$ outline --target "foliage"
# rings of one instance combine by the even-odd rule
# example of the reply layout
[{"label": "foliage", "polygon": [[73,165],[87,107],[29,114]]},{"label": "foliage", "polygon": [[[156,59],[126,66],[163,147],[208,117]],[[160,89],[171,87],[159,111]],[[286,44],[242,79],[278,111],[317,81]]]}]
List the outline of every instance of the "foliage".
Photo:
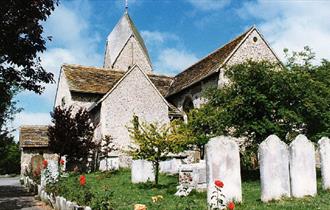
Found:
[{"label": "foliage", "polygon": [[66,155],[67,166],[70,171],[76,166],[78,166],[80,170],[85,171],[87,170],[88,157],[92,156],[91,155],[91,150],[95,149],[95,143],[92,141],[93,137],[93,132],[94,128],[90,120],[89,114],[86,110],[82,108],[78,110],[74,113],[72,107],[66,108],[68,109],[63,109],[58,105],[51,114],[52,120],[53,125],[49,126],[48,130],[49,144],[49,149],[54,152],[62,156]]},{"label": "foliage", "polygon": [[[94,195],[91,204],[92,209],[101,209],[96,206],[96,200],[110,201],[112,209],[132,209],[134,205],[138,203],[146,205],[148,209],[183,209],[187,210],[200,209],[206,209],[206,193],[198,193],[194,191],[187,197],[181,197],[175,196],[177,181],[177,177],[160,174],[161,179],[161,183],[156,187],[150,182],[143,184],[132,184],[129,170],[124,169],[119,171],[113,172],[108,177],[108,173],[101,172],[97,172],[86,174],[87,184],[90,184],[91,191]],[[73,193],[76,187],[73,183],[77,180],[78,176],[71,176],[65,179],[61,185],[61,195],[69,200],[75,200]],[[106,190],[109,196],[107,199],[105,193]],[[158,200],[154,200],[156,196]],[[163,199],[160,199],[162,195]]]},{"label": "foliage", "polygon": [[[178,177],[161,174],[161,182],[160,187],[156,188],[151,183],[141,184],[131,184],[130,170],[121,170],[115,173],[111,173],[111,176],[105,176],[105,173],[96,172],[85,175],[94,195],[101,196],[105,188],[110,188],[112,192],[111,200],[113,209],[132,209],[134,205],[138,203],[146,205],[148,209],[172,210],[176,209],[181,210],[202,210],[207,209],[206,196],[206,192],[200,193],[193,191],[188,197],[179,197],[175,195]],[[265,203],[261,202],[260,198],[261,190],[259,181],[243,181],[242,184],[243,197],[244,201],[240,204],[236,204],[235,210],[244,210],[248,209],[259,210],[298,210],[305,209],[312,210],[327,209],[330,205],[330,192],[322,189],[321,184],[321,179],[318,179],[318,194],[314,197],[306,197],[301,199],[293,198],[287,198],[281,201]],[[70,195],[77,187],[72,183],[76,183],[78,176],[71,176],[66,178],[61,185],[62,196],[70,200],[75,200]],[[164,197],[161,201],[154,203],[151,198],[157,195],[161,195]]]},{"label": "foliage", "polygon": [[220,89],[210,89],[203,93],[208,102],[199,109],[193,110],[189,113],[189,119],[187,127],[195,134],[195,144],[202,145],[206,143],[210,137],[221,135],[231,135],[237,137],[242,137],[246,139],[242,155],[246,164],[251,163],[251,156],[255,158],[258,145],[261,142],[270,134],[275,134],[288,143],[299,133],[305,133],[311,140],[316,141],[322,136],[329,136],[330,132],[330,66],[329,62],[324,60],[319,66],[312,65],[313,54],[308,47],[302,52],[293,54],[289,59],[285,66],[264,61],[260,62],[249,61],[245,63],[232,66],[227,68],[225,74],[231,82]]},{"label": "foliage", "polygon": [[46,72],[40,64],[40,54],[46,50],[46,39],[42,36],[43,30],[42,22],[47,19],[58,3],[58,0],[20,1],[22,0],[9,0],[5,1],[0,1],[0,23],[1,27],[0,38],[0,135],[5,135],[7,129],[4,128],[7,121],[12,120],[13,115],[21,110],[15,107],[16,103],[13,98],[16,93],[24,89],[33,91],[39,94],[43,91],[42,83],[50,83],[54,82],[52,73]]},{"label": "foliage", "polygon": [[169,153],[177,153],[183,151],[185,148],[187,143],[185,135],[183,135],[176,125],[175,122],[169,125],[158,126],[157,124],[153,123],[148,123],[150,124],[144,122],[140,123],[138,117],[134,115],[132,121],[133,127],[129,129],[130,134],[134,144],[138,147],[133,149],[128,153],[135,159],[144,159],[152,162],[154,168],[155,178],[155,184],[158,185],[159,169],[159,164],[161,160],[166,160]]},{"label": "foliage", "polygon": [[0,174],[19,174],[20,172],[20,157],[21,153],[19,148],[19,144],[14,141],[14,136],[0,135]]}]

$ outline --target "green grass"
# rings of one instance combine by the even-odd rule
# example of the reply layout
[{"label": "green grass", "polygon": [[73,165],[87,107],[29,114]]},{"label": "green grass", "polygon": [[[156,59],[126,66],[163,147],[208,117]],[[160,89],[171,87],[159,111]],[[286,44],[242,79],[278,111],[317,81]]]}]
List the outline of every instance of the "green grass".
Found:
[{"label": "green grass", "polygon": [[[113,192],[111,201],[114,209],[119,210],[132,210],[134,205],[138,203],[147,205],[148,210],[189,210],[187,209],[202,210],[207,209],[206,200],[206,193],[193,192],[187,197],[182,197],[184,198],[174,196],[177,184],[177,177],[171,176],[161,175],[160,180],[160,186],[156,188],[150,183],[144,184],[132,184],[130,178],[130,171],[126,170],[122,170],[111,174],[98,172],[86,175],[87,185],[89,185],[94,193],[98,192],[104,188],[108,188]],[[272,202],[265,204],[260,201],[260,185],[259,181],[248,181],[243,183],[243,204],[236,204],[236,210],[244,209],[253,210],[271,210],[275,209],[286,210],[314,210],[318,209],[325,210],[330,210],[330,192],[322,191],[319,182],[318,191],[318,195],[315,197],[308,197],[301,199],[285,199],[281,201]],[[70,200],[74,200],[74,198],[70,192],[70,189],[74,191],[77,186],[78,180],[78,176],[71,176],[66,179],[62,185],[65,189],[62,195]],[[151,197],[158,195],[163,195],[163,200],[153,203]]]}]

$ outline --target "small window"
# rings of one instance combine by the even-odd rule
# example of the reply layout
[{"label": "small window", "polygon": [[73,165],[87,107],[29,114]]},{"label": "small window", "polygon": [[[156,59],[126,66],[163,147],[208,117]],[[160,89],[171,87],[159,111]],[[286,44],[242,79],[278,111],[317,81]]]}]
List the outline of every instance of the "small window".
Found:
[{"label": "small window", "polygon": [[65,107],[66,103],[65,97],[64,96],[61,100],[61,106],[64,107]]},{"label": "small window", "polygon": [[256,42],[257,42],[258,38],[257,37],[253,37],[253,41]]}]

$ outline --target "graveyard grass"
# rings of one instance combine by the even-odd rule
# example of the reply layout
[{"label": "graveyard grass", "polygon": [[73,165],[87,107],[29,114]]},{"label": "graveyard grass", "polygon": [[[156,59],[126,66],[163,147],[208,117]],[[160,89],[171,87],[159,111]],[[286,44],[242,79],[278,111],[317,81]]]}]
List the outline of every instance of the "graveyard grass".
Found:
[{"label": "graveyard grass", "polygon": [[[160,180],[160,184],[157,188],[152,185],[152,183],[138,184],[131,184],[130,170],[122,170],[112,173],[104,173],[98,172],[85,175],[87,184],[91,186],[93,192],[98,193],[107,186],[113,193],[111,202],[114,209],[119,210],[129,210],[133,209],[134,204],[143,204],[152,210],[189,210],[187,209],[202,210],[207,209],[206,200],[206,193],[193,192],[187,197],[178,197],[174,196],[176,189],[178,177],[174,176],[168,176],[161,173]],[[312,210],[317,209],[322,210],[326,210],[330,208],[330,191],[325,191],[321,189],[320,179],[318,179],[318,195],[315,197],[307,197],[300,199],[295,199],[287,198],[280,201],[275,201],[265,204],[260,201],[260,185],[259,181],[242,181],[243,193],[243,204],[236,204],[236,210],[244,209],[255,210],[273,210],[277,209],[286,210]],[[79,181],[79,176],[71,176],[64,180],[64,186],[70,190],[67,190],[61,195],[70,200],[74,200],[70,193],[71,190],[75,190],[73,186],[75,186],[74,182]],[[152,202],[152,197],[160,195],[164,198],[156,202]]]}]

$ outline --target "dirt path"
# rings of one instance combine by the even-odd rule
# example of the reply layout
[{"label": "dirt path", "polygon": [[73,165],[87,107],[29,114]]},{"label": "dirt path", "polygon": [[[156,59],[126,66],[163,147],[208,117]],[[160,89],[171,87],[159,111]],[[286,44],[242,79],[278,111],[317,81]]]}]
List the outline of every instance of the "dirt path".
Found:
[{"label": "dirt path", "polygon": [[0,210],[15,210],[19,209],[28,210],[49,210],[50,208],[46,206],[41,202],[35,200],[33,193],[29,193],[20,185],[19,181],[19,177],[12,177],[10,178],[0,178]]}]

